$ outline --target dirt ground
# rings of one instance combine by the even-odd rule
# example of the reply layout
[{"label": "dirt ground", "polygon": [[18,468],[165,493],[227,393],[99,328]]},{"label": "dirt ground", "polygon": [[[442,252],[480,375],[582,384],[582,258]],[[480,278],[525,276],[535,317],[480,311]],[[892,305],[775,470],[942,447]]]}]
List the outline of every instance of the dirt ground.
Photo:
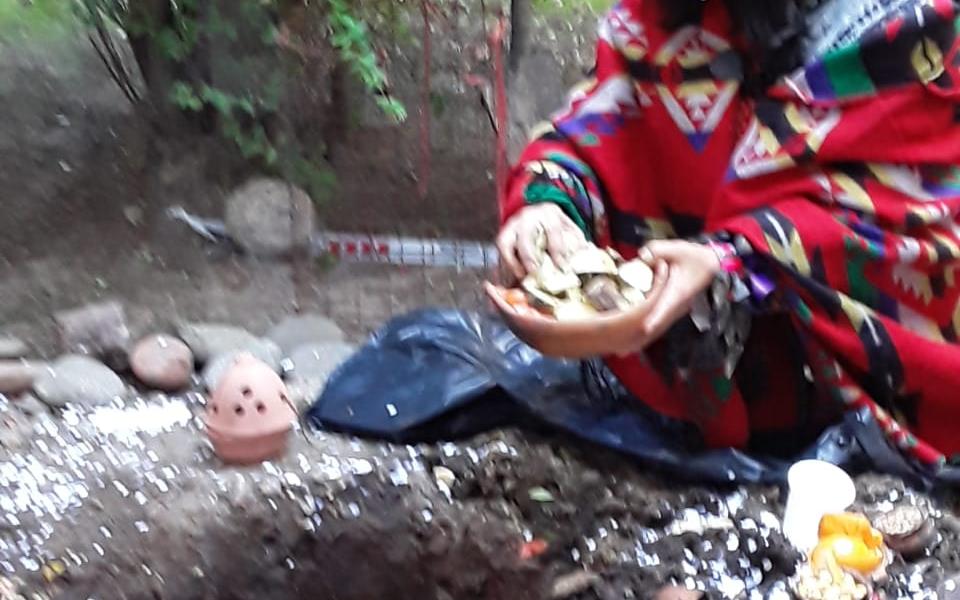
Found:
[{"label": "dirt ground", "polygon": [[[331,267],[321,263],[293,266],[283,262],[260,262],[207,246],[183,225],[170,220],[164,211],[176,205],[200,215],[221,218],[223,198],[244,174],[223,172],[220,157],[226,150],[217,138],[189,140],[174,149],[150,143],[150,132],[116,88],[84,39],[55,38],[34,43],[7,36],[0,53],[0,103],[6,112],[0,123],[0,180],[4,211],[0,226],[0,324],[4,330],[21,335],[48,353],[55,349],[49,317],[53,311],[108,297],[123,299],[137,332],[186,318],[227,320],[247,323],[256,330],[292,311],[318,309],[328,313],[355,336],[363,336],[391,316],[425,304],[476,303],[476,275],[444,271],[387,269],[374,266]],[[483,165],[465,171],[456,157],[436,157],[433,193],[424,201],[417,201],[408,161],[387,156],[382,131],[359,132],[358,141],[338,157],[339,188],[319,213],[326,227],[342,231],[490,239],[495,217],[492,186]]]},{"label": "dirt ground", "polygon": [[[283,464],[254,472],[223,471],[198,447],[196,431],[185,425],[159,436],[133,436],[121,442],[71,436],[81,425],[50,429],[45,452],[0,457],[0,500],[13,490],[10,473],[64,472],[64,483],[81,485],[85,492],[55,520],[3,506],[0,513],[21,515],[20,526],[0,525],[0,573],[22,578],[27,590],[59,598],[299,598],[429,600],[574,598],[600,600],[646,598],[666,582],[705,589],[712,598],[783,598],[795,558],[778,529],[783,506],[779,489],[724,490],[677,486],[617,457],[566,441],[510,432],[494,433],[463,444],[408,448],[362,443],[324,434],[301,440]],[[208,245],[163,212],[175,204],[202,215],[218,216],[232,180],[218,171],[218,145],[208,139],[190,150],[148,145],[148,131],[103,73],[102,67],[83,40],[53,40],[38,44],[0,38],[0,177],[0,330],[23,337],[47,356],[56,351],[51,313],[104,297],[123,300],[135,334],[165,328],[178,319],[222,320],[260,331],[286,313],[311,310],[331,315],[357,341],[390,317],[424,305],[478,307],[481,273],[377,266],[259,262]],[[366,140],[338,158],[342,185],[339,198],[322,213],[327,226],[337,229],[485,239],[491,235],[495,216],[488,170],[454,157],[437,157],[434,192],[426,202],[416,201],[406,159],[389,160],[381,132],[369,131]],[[867,477],[860,481],[861,499],[871,508],[908,498],[930,505],[938,520],[938,541],[928,557],[914,564],[895,564],[884,590],[887,598],[920,598],[960,573],[960,529],[947,513],[952,501],[918,496],[896,481]],[[71,562],[65,576],[46,577],[41,565],[60,556]],[[439,486],[436,467],[448,469],[455,476],[447,491]],[[38,483],[37,494],[55,493],[55,477]],[[32,553],[38,538],[45,553]],[[295,497],[312,499],[306,509]]]},{"label": "dirt ground", "polygon": [[[0,569],[28,598],[226,600],[305,598],[340,600],[616,600],[649,598],[666,583],[702,590],[707,598],[789,599],[788,585],[797,557],[780,532],[784,501],[779,489],[680,487],[644,472],[631,462],[591,447],[515,431],[496,432],[456,444],[390,446],[319,433],[295,436],[285,457],[252,469],[224,468],[210,452],[192,416],[202,410],[197,398],[152,398],[124,407],[42,417],[32,452],[0,458]],[[960,567],[960,524],[942,512],[943,502],[907,490],[898,480],[865,476],[858,481],[859,507],[868,514],[903,502],[920,504],[935,517],[936,539],[925,558],[908,563],[896,558],[877,598],[951,598],[933,595]],[[147,410],[151,418],[129,418]]]}]

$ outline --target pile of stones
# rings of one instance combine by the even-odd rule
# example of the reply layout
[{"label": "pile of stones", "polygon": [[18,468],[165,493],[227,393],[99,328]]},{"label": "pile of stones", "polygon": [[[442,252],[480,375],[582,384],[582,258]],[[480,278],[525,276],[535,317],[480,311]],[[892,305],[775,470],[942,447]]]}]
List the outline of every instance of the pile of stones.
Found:
[{"label": "pile of stones", "polygon": [[30,417],[70,405],[90,407],[152,395],[210,391],[238,353],[250,353],[284,376],[298,410],[306,408],[320,392],[332,372],[355,351],[338,326],[324,316],[313,314],[290,316],[260,335],[234,325],[202,322],[180,322],[168,332],[155,332],[136,339],[131,335],[123,307],[119,302],[107,301],[60,312],[54,315],[60,340],[60,355],[50,360],[40,359],[29,345],[16,337],[0,334],[0,396],[5,397],[13,408],[0,414],[0,445],[12,450],[26,442],[30,429]]}]

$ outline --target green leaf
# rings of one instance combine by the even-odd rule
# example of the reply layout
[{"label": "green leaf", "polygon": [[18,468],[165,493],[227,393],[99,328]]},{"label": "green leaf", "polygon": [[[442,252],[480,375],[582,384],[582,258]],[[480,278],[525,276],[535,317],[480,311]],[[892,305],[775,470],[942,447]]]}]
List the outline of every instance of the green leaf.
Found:
[{"label": "green leaf", "polygon": [[253,103],[249,98],[245,98],[235,100],[235,106],[246,113],[251,116],[255,116],[256,110]]},{"label": "green leaf", "polygon": [[202,89],[201,96],[205,102],[213,106],[216,111],[222,115],[226,115],[232,112],[232,108],[234,104],[234,98],[219,89],[205,85]]},{"label": "green leaf", "polygon": [[531,500],[540,503],[551,503],[555,501],[554,496],[549,491],[542,487],[534,487],[529,490],[528,493]]},{"label": "green leaf", "polygon": [[265,151],[264,160],[270,165],[276,164],[278,157],[278,153],[276,149],[272,146],[268,146]]},{"label": "green leaf", "polygon": [[202,99],[197,95],[192,87],[189,83],[182,81],[176,81],[170,89],[169,98],[173,104],[182,110],[197,112],[203,109],[204,104]]}]

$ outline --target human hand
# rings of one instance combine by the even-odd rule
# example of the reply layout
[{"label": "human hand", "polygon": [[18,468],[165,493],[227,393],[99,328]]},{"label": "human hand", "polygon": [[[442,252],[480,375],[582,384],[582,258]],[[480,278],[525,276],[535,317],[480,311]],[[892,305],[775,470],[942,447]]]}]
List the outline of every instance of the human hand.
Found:
[{"label": "human hand", "polygon": [[544,249],[538,240],[542,235],[546,252],[560,268],[564,268],[570,255],[587,244],[585,235],[558,205],[547,203],[543,203],[525,207],[508,220],[502,228],[496,242],[500,257],[501,270],[504,275],[518,281],[538,269],[543,258]]},{"label": "human hand", "polygon": [[696,297],[708,288],[716,276],[722,269],[721,263],[714,250],[707,245],[680,240],[651,241],[640,252],[640,258],[649,264],[666,263],[668,271],[666,283],[647,316],[644,326],[644,336],[640,344],[642,349],[659,339],[678,321],[689,313]]}]

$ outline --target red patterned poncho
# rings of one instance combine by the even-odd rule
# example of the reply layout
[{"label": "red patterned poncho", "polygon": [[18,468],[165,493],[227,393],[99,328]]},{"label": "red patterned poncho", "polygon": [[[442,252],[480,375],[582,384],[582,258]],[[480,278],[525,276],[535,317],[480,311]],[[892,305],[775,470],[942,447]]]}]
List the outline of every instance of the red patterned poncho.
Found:
[{"label": "red patterned poncho", "polygon": [[[838,415],[832,408],[869,409],[900,448],[933,469],[960,452],[960,222],[960,66],[957,9],[950,0],[902,1],[854,37],[811,54],[806,66],[755,98],[742,91],[743,51],[721,0],[706,0],[702,25],[665,31],[657,1],[624,0],[602,21],[595,78],[574,92],[569,107],[529,146],[513,173],[501,210],[504,220],[529,203],[555,202],[598,243],[613,246],[629,257],[650,238],[708,235],[747,242],[742,277],[763,300],[755,303],[752,333],[735,372],[698,374],[695,385],[682,385],[655,365],[656,349],[647,356],[608,360],[608,365],[633,394],[661,414],[698,424],[710,445],[745,446],[751,437],[821,426]],[[706,413],[693,408],[706,402],[714,407]]]}]

